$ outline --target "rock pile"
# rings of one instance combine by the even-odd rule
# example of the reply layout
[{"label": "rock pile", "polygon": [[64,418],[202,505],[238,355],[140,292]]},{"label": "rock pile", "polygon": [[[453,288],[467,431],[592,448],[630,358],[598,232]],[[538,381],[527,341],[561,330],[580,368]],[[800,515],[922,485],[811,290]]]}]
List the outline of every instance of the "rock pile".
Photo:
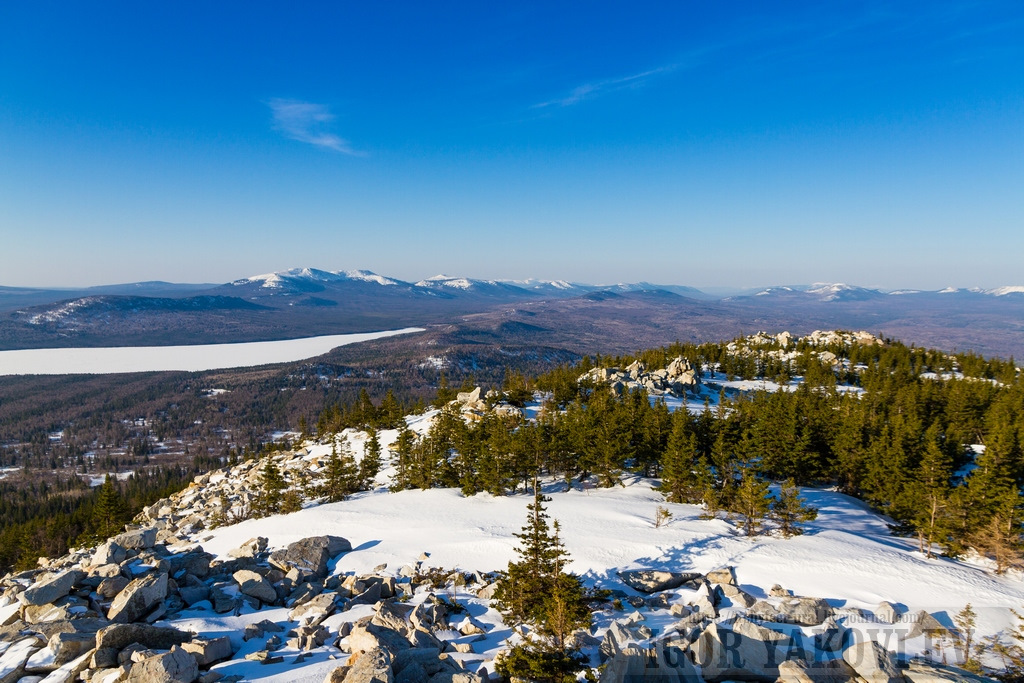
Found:
[{"label": "rock pile", "polygon": [[[142,529],[116,537],[92,551],[77,551],[50,563],[49,568],[8,575],[0,581],[0,683],[22,681],[118,683],[124,681],[139,683],[212,683],[225,677],[210,667],[232,658],[237,652],[229,636],[206,638],[162,624],[187,609],[234,615],[267,607],[288,608],[289,628],[268,620],[246,626],[240,640],[265,639],[264,648],[245,657],[265,664],[283,661],[275,652],[286,646],[302,653],[328,644],[350,657],[327,678],[331,681],[387,680],[473,683],[483,679],[467,671],[448,652],[473,650],[469,639],[451,646],[434,633],[451,630],[446,601],[429,596],[413,609],[396,600],[415,587],[416,568],[404,585],[389,575],[329,575],[329,563],[352,547],[345,538],[334,536],[309,537],[271,553],[266,538],[252,539],[231,553],[231,559],[218,561],[198,547],[177,551],[156,541],[156,529]],[[333,633],[321,623],[332,614],[363,604],[373,606],[374,614]],[[482,636],[485,629],[466,617],[455,628],[460,636]]]},{"label": "rock pile", "polygon": [[645,365],[640,361],[635,361],[621,371],[617,368],[595,368],[579,376],[579,381],[609,386],[617,395],[638,388],[646,389],[650,395],[697,393],[700,385],[699,374],[692,367],[687,359],[679,357],[670,362],[667,367],[648,372]]}]

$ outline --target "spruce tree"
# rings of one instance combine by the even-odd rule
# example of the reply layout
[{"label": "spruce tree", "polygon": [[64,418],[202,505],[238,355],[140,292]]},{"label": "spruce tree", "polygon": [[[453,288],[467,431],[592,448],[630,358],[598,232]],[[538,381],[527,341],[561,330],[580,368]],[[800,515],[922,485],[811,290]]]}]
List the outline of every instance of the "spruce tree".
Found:
[{"label": "spruce tree", "polygon": [[818,510],[807,505],[804,499],[799,495],[799,491],[792,479],[781,485],[778,495],[771,503],[770,517],[775,521],[782,536],[786,538],[804,533],[801,524],[816,519]]},{"label": "spruce tree", "polygon": [[103,484],[100,488],[95,506],[93,510],[92,520],[95,527],[95,534],[100,539],[105,539],[117,534],[122,529],[128,515],[128,506],[109,473],[107,473]]},{"label": "spruce tree", "polygon": [[287,484],[272,456],[268,455],[265,459],[264,465],[260,473],[259,487],[252,505],[252,514],[257,517],[263,517],[278,513],[282,502],[283,492],[286,488]]},{"label": "spruce tree", "polygon": [[328,502],[339,502],[360,489],[360,479],[358,469],[349,447],[347,439],[343,437],[341,441],[341,449],[340,454],[336,443],[332,444],[332,451],[326,466],[323,487],[323,494]]},{"label": "spruce tree", "polygon": [[916,481],[908,487],[908,492],[913,500],[912,506],[915,511],[912,522],[917,532],[920,550],[930,559],[933,555],[933,543],[944,542],[949,533],[949,514],[950,480],[953,460],[941,445],[938,424],[933,424],[925,434],[925,447],[917,473]]},{"label": "spruce tree", "polygon": [[741,481],[735,492],[730,510],[742,517],[740,525],[745,535],[752,536],[759,533],[768,514],[771,506],[768,483],[760,478],[751,466],[747,466],[743,471]]},{"label": "spruce tree", "polygon": [[498,673],[506,677],[538,681],[565,683],[576,680],[576,674],[585,667],[585,660],[570,636],[577,630],[590,627],[591,618],[581,580],[563,570],[569,559],[559,537],[557,521],[551,529],[543,503],[550,499],[541,495],[535,483],[534,502],[530,504],[527,524],[517,536],[521,546],[515,549],[521,561],[510,563],[495,592],[494,599],[497,609],[505,616],[506,622],[518,626],[529,625],[533,631],[520,643],[512,647],[497,666]]},{"label": "spruce tree", "polygon": [[371,428],[369,432],[369,437],[364,448],[363,456],[359,463],[359,487],[363,490],[372,490],[375,479],[379,473],[383,465],[382,456],[382,448],[377,430]]},{"label": "spruce tree", "polygon": [[395,470],[392,481],[389,487],[391,491],[399,491],[412,487],[412,481],[416,443],[416,434],[406,426],[399,431],[393,450],[394,454],[393,460]]},{"label": "spruce tree", "polygon": [[695,464],[697,453],[697,440],[691,424],[691,419],[685,409],[680,409],[672,416],[672,428],[665,453],[662,457],[662,482],[660,490],[667,500],[674,503],[695,503],[702,499]]}]

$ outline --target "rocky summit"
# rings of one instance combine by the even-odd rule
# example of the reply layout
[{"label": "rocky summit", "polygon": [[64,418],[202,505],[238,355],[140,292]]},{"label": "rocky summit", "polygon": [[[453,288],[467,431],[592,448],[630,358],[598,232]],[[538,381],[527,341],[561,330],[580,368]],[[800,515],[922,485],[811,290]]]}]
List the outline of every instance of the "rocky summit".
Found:
[{"label": "rocky summit", "polygon": [[[127,531],[91,549],[76,549],[33,570],[7,575],[0,582],[0,683],[229,682],[254,679],[353,683],[478,682],[494,680],[508,640],[517,636],[491,607],[498,575],[488,572],[441,570],[429,565],[426,552],[412,565],[356,573],[345,566],[353,546],[343,535],[313,535],[276,548],[266,537],[256,536],[218,557],[201,547],[226,499],[244,500],[255,468],[250,462],[196,478],[192,486],[147,508]],[[620,571],[612,589],[591,596],[595,627],[571,635],[601,681],[618,682],[652,680],[721,683],[728,681],[863,681],[892,683],[931,680],[984,680],[967,672],[899,656],[903,643],[915,638],[937,642],[947,628],[927,611],[906,616],[896,600],[881,602],[874,613],[842,606],[844,601],[740,582],[733,566],[723,566],[707,572],[639,568]],[[283,469],[310,455],[308,449],[270,455]],[[856,624],[888,633],[894,649],[883,647]],[[460,405],[473,405],[479,396],[459,397]],[[642,367],[628,372],[643,379]]]}]

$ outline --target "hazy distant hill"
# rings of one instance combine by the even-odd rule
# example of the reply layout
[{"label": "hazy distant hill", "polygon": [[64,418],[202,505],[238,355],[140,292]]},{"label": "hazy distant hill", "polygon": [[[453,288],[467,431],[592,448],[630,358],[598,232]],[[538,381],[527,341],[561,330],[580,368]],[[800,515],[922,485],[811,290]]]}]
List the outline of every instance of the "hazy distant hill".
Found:
[{"label": "hazy distant hill", "polygon": [[761,329],[807,331],[819,328],[863,329],[921,344],[1001,356],[1024,357],[1024,287],[1010,286],[987,290],[948,289],[936,291],[901,290],[889,292],[846,284],[824,283],[771,287],[721,299],[690,287],[643,282],[600,285],[538,280],[502,281],[439,275],[413,283],[363,270],[333,271],[299,268],[254,276],[219,285],[192,285],[152,282],[104,286],[76,291],[0,287],[0,349],[83,346],[158,345],[269,340],[376,330],[453,321],[468,316],[489,316],[506,321],[534,315],[544,319],[541,344],[581,348],[574,340],[587,339],[589,349],[627,349],[674,340],[702,340]]}]

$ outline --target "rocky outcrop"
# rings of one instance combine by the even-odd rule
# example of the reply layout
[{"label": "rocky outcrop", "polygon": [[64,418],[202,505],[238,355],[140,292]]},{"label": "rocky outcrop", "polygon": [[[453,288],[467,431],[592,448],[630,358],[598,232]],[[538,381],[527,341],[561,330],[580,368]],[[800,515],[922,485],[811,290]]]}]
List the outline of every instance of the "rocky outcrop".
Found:
[{"label": "rocky outcrop", "polygon": [[664,368],[648,372],[645,365],[640,361],[635,361],[622,371],[616,368],[593,368],[579,377],[578,381],[608,386],[617,394],[641,388],[653,395],[661,395],[668,394],[683,395],[687,392],[697,392],[700,386],[699,374],[684,357],[676,357]]}]

